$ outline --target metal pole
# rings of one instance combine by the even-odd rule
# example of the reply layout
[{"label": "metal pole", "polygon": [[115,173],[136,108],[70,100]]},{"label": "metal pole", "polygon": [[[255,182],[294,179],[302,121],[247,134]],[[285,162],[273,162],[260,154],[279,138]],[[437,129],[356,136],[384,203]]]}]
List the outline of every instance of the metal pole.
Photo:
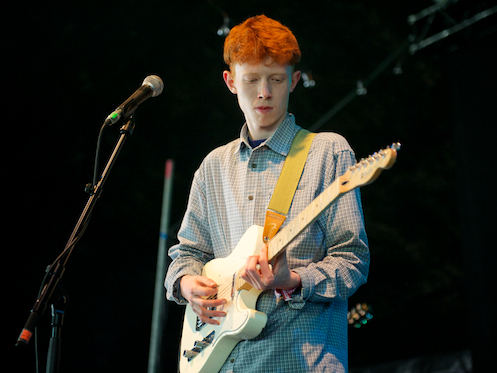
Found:
[{"label": "metal pole", "polygon": [[172,160],[167,159],[165,169],[165,178],[163,192],[162,209],[160,227],[160,231],[158,253],[155,286],[153,309],[151,332],[148,367],[148,373],[159,373],[161,367],[160,358],[163,332],[167,319],[168,306],[165,299],[164,290],[164,281],[167,269],[167,233],[169,225],[170,209],[170,204],[172,192],[172,180],[174,164]]}]

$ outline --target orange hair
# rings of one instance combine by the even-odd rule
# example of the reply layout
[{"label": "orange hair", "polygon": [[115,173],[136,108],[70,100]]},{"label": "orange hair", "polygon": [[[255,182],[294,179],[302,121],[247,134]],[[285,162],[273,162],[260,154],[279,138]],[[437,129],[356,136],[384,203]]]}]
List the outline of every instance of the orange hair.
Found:
[{"label": "orange hair", "polygon": [[224,48],[224,60],[230,67],[234,64],[239,63],[239,64],[248,63],[252,64],[259,63],[268,57],[274,62],[281,64],[287,64],[292,66],[300,61],[301,55],[297,40],[289,28],[274,20],[263,15],[253,17],[249,18],[241,24],[232,28],[225,41]]}]

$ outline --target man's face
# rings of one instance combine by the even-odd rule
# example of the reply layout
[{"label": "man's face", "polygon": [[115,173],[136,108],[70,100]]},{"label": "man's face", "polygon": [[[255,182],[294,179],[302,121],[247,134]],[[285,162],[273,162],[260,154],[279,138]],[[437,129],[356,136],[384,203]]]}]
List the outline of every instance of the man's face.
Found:
[{"label": "man's face", "polygon": [[300,78],[300,71],[293,72],[291,66],[272,63],[268,65],[267,61],[256,64],[235,64],[233,72],[225,71],[223,75],[225,81],[231,92],[237,94],[239,105],[246,119],[250,134],[253,140],[259,140],[267,138],[275,131],[285,118],[287,111],[289,95],[294,89]]}]

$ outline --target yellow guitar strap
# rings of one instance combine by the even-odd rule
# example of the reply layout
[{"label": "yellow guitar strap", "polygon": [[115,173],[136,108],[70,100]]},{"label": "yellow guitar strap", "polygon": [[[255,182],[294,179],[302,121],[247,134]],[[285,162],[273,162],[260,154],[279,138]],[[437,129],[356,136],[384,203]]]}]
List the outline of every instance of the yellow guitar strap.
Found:
[{"label": "yellow guitar strap", "polygon": [[263,234],[263,238],[267,242],[275,235],[286,218],[289,209],[292,201],[305,164],[308,153],[315,134],[301,128],[294,138],[289,152],[287,156],[267,210]]}]

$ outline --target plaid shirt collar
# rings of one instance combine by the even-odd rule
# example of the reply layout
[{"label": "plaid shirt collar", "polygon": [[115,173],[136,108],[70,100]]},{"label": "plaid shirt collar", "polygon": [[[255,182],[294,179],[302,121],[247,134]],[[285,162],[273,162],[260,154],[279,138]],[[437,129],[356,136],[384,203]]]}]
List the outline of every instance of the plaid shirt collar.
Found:
[{"label": "plaid shirt collar", "polygon": [[[284,156],[287,156],[291,146],[293,139],[301,127],[296,124],[294,115],[287,113],[286,117],[270,138],[263,142],[260,146],[266,146],[275,152]],[[240,145],[237,149],[237,152],[246,148],[251,149],[248,140],[249,133],[247,124],[245,123],[242,128],[240,134]]]}]

